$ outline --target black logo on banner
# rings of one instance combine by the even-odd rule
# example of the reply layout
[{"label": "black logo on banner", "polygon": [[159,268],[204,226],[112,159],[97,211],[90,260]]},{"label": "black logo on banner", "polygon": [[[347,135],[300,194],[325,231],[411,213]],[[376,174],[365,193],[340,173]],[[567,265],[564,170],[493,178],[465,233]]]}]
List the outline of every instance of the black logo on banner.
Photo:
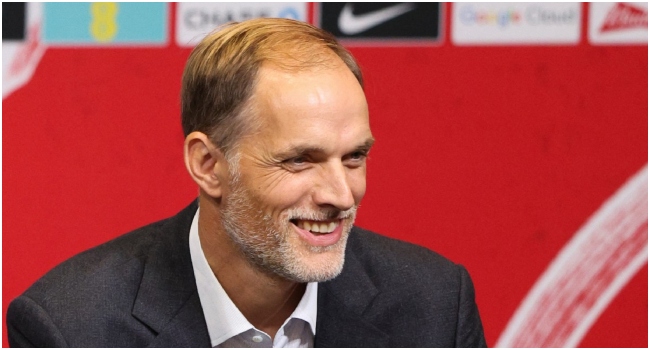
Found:
[{"label": "black logo on banner", "polygon": [[441,7],[439,3],[321,3],[319,13],[320,27],[330,32],[339,38],[382,40],[423,39],[437,41],[440,36],[441,21],[440,17]]},{"label": "black logo on banner", "polygon": [[25,34],[26,4],[24,3],[2,2],[2,40],[25,40]]}]

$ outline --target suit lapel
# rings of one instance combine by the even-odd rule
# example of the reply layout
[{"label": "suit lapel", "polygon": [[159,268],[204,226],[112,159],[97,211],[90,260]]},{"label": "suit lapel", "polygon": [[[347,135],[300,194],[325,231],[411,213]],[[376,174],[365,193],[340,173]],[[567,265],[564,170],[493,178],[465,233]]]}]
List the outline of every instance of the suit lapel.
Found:
[{"label": "suit lapel", "polygon": [[[195,202],[175,217],[160,225],[158,239],[153,245],[147,257],[141,282],[132,312],[134,316],[158,334],[149,346],[154,347],[207,347],[211,345],[203,312],[197,290],[189,250],[189,231],[192,219],[197,209],[197,203]],[[319,284],[317,327],[315,341],[315,347],[388,347],[390,337],[364,318],[364,314],[378,293],[377,289],[352,251],[347,249],[345,267],[341,274],[333,280]]]},{"label": "suit lapel", "polygon": [[210,347],[210,338],[206,326],[198,292],[195,292],[164,327],[148,347],[189,347],[195,348],[200,347]]},{"label": "suit lapel", "polygon": [[175,217],[161,224],[157,238],[147,256],[141,282],[132,312],[133,316],[151,328],[158,335],[149,346],[174,347],[195,347],[210,346],[210,341],[204,316],[196,287],[189,249],[189,231],[192,219],[197,209],[195,202]]},{"label": "suit lapel", "polygon": [[333,280],[319,284],[317,326],[315,341],[315,347],[326,347],[330,348],[345,347],[389,347],[389,336],[377,328],[363,316],[366,310],[377,295],[378,291],[353,253],[349,249],[346,253],[345,265],[341,274]]}]

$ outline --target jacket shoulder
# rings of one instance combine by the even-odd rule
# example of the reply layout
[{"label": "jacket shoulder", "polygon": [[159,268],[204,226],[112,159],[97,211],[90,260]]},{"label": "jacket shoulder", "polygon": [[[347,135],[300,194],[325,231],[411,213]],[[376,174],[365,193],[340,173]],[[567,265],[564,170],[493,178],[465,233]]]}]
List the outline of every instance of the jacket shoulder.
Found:
[{"label": "jacket shoulder", "polygon": [[[361,312],[362,316],[391,337],[391,346],[408,347],[466,347],[485,346],[483,331],[475,300],[474,289],[470,276],[465,268],[424,247],[387,237],[355,227],[349,239],[349,258],[357,261],[351,264],[344,279],[347,283],[338,285],[341,288],[354,289],[356,284],[351,282],[368,278],[376,290],[369,307]],[[359,294],[368,293],[359,290]]]},{"label": "jacket shoulder", "polygon": [[166,220],[157,222],[137,229],[80,253],[66,260],[55,267],[34,283],[24,294],[36,299],[41,295],[50,295],[74,288],[80,288],[85,283],[91,283],[92,279],[105,278],[111,275],[126,277],[122,272],[118,272],[119,266],[130,265],[140,265],[159,233]]},{"label": "jacket shoulder", "polygon": [[[131,315],[141,286],[143,277],[149,268],[159,269],[166,267],[159,264],[149,267],[151,261],[167,260],[171,264],[189,259],[189,247],[186,243],[192,217],[197,205],[191,205],[176,216],[147,225],[71,257],[48,272],[11,303],[7,312],[7,326],[11,345],[44,346],[123,346],[146,345],[152,332]],[[117,336],[121,331],[130,331],[130,336]]]},{"label": "jacket shoulder", "polygon": [[448,278],[457,278],[459,266],[438,253],[424,247],[396,239],[387,237],[370,231],[355,227],[350,236],[350,249],[356,259],[363,265],[366,272],[378,283],[385,279],[394,278],[424,277],[425,275],[438,280]]}]

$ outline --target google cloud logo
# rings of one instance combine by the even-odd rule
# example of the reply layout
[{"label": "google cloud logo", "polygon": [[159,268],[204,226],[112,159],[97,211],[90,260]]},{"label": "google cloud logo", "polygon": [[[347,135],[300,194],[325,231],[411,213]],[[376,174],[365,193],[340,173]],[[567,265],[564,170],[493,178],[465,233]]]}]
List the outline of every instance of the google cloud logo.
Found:
[{"label": "google cloud logo", "polygon": [[461,22],[466,25],[480,25],[485,26],[492,25],[496,25],[503,28],[513,25],[520,24],[522,21],[523,15],[518,11],[513,9],[499,10],[476,10],[471,6],[465,6],[460,9],[459,13]]}]

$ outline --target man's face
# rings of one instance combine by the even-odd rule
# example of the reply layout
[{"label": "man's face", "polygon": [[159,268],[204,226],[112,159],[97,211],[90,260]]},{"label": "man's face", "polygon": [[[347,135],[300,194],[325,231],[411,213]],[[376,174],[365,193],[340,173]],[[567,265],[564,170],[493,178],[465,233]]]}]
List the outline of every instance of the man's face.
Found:
[{"label": "man's face", "polygon": [[231,166],[232,180],[222,198],[222,221],[225,229],[255,267],[294,281],[303,282],[328,280],[338,275],[342,269],[347,238],[353,223],[357,206],[364,195],[366,187],[366,158],[373,140],[369,125],[367,104],[361,87],[351,72],[341,63],[333,68],[319,68],[290,73],[270,66],[262,66],[252,103],[254,114],[259,118],[260,126],[259,131],[242,139],[237,149],[237,155]]}]

